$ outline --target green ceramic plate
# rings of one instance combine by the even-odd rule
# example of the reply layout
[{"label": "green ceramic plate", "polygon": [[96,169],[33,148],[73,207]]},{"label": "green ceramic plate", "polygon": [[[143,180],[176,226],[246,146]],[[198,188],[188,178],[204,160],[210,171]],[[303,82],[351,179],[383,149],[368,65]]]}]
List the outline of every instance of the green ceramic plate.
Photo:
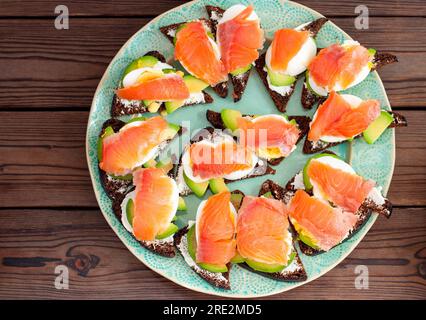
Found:
[{"label": "green ceramic plate", "polygon": [[[238,267],[233,267],[230,275],[232,290],[228,291],[214,288],[194,273],[178,253],[175,258],[167,258],[156,255],[141,247],[128,233],[114,215],[111,208],[111,202],[103,190],[99,179],[96,147],[97,139],[102,123],[109,118],[113,91],[118,85],[121,73],[129,62],[151,50],[159,50],[170,60],[173,56],[173,47],[159,31],[159,27],[198,18],[206,15],[204,5],[209,4],[216,5],[226,8],[236,3],[253,4],[268,38],[271,38],[275,30],[285,27],[294,27],[318,18],[320,14],[306,7],[290,1],[268,0],[232,1],[226,0],[199,0],[182,5],[159,16],[141,29],[127,41],[111,62],[101,80],[94,96],[88,123],[86,147],[88,164],[97,200],[105,218],[111,227],[131,252],[147,266],[163,276],[180,285],[196,291],[222,296],[235,297],[257,297],[275,294],[291,289],[313,280],[329,271],[351,253],[373,224],[377,217],[374,214],[354,237],[324,254],[314,257],[310,257],[300,254],[308,275],[308,280],[304,282],[281,282],[266,278]],[[344,144],[332,149],[336,152],[351,161],[356,170],[362,175],[378,182],[386,193],[390,183],[394,166],[395,150],[394,129],[386,131],[374,145],[367,145],[361,138],[350,144]],[[248,113],[266,114],[278,112],[256,72],[253,71],[246,90],[240,102],[234,104],[230,96],[226,99],[220,98],[210,91],[215,100],[213,104],[180,109],[167,118],[173,122],[190,121],[191,130],[204,127],[208,125],[205,115],[207,108],[218,111],[224,108],[236,108]],[[301,170],[308,156],[303,154],[300,145],[295,152],[278,166],[277,175],[256,178],[230,184],[230,189],[239,189],[248,194],[256,195],[264,179],[271,178],[283,186],[295,173]],[[382,108],[390,109],[388,100],[383,85],[377,73],[373,72],[360,84],[347,91],[362,98],[374,98],[380,100]],[[323,47],[349,38],[350,37],[330,21],[322,28],[317,38],[318,46]],[[302,109],[300,102],[302,81],[300,80],[287,108],[289,115],[312,115],[314,110],[307,112]],[[195,210],[200,200],[191,195],[187,201],[190,210],[178,220],[181,225],[194,216]]]}]

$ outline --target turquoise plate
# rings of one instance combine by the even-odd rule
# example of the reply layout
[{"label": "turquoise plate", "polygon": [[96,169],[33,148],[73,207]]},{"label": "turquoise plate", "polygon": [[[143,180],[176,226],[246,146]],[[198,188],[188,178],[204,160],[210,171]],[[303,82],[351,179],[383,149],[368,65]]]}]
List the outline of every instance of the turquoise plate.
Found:
[{"label": "turquoise plate", "polygon": [[[148,267],[177,284],[196,291],[220,296],[235,297],[257,297],[270,295],[289,290],[313,280],[326,273],[347,257],[370,229],[377,217],[373,215],[356,235],[330,251],[315,257],[310,257],[300,254],[308,275],[306,282],[281,282],[266,278],[237,266],[233,267],[230,276],[232,289],[228,291],[214,288],[194,273],[179,254],[172,258],[167,258],[156,255],[141,247],[130,235],[116,218],[111,209],[111,202],[102,188],[98,174],[97,139],[102,123],[110,117],[111,102],[114,90],[117,86],[122,72],[129,62],[151,50],[158,50],[171,60],[173,56],[173,46],[160,32],[158,27],[206,16],[205,4],[217,5],[226,8],[236,3],[253,4],[269,39],[277,28],[294,27],[321,17],[319,13],[291,1],[267,0],[234,1],[220,0],[199,0],[182,5],[159,16],[141,29],[126,42],[111,62],[100,82],[93,99],[88,123],[86,143],[87,158],[93,185],[97,200],[104,216],[111,227],[131,252]],[[386,131],[374,145],[367,145],[362,139],[358,139],[351,144],[344,144],[332,149],[352,163],[357,172],[378,182],[386,193],[390,183],[394,166],[395,152],[394,129]],[[225,99],[220,98],[208,89],[215,99],[214,103],[181,109],[166,118],[172,122],[190,121],[191,130],[204,127],[208,125],[205,115],[207,109],[220,110],[224,108],[236,108],[248,113],[266,114],[278,112],[256,72],[253,70],[246,90],[240,102],[234,104],[230,95]],[[301,142],[295,152],[278,166],[276,175],[256,178],[230,184],[230,189],[239,189],[248,194],[256,195],[261,184],[265,179],[270,178],[282,185],[302,168],[308,156],[303,154]],[[374,98],[380,100],[382,108],[390,109],[385,90],[377,73],[373,72],[361,83],[347,91],[362,98]],[[320,31],[317,38],[319,48],[337,42],[341,42],[350,37],[334,24],[329,22]],[[296,91],[291,98],[287,110],[288,115],[313,115],[313,110],[307,112],[301,108],[300,100],[302,81],[299,80]],[[182,226],[187,220],[194,217],[195,210],[200,200],[191,195],[187,200],[189,207],[188,213],[179,217],[179,222]]]}]

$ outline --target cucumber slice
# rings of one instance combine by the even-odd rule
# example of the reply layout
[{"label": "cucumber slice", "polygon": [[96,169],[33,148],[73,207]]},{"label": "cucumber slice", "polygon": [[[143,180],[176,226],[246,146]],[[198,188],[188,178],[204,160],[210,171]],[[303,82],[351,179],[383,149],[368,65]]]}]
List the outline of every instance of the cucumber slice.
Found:
[{"label": "cucumber slice", "polygon": [[178,209],[176,210],[181,211],[186,211],[187,209],[187,208],[184,198],[180,197],[179,196]]},{"label": "cucumber slice", "polygon": [[245,262],[245,260],[239,253],[235,253],[237,254],[231,259],[231,262],[236,264]]},{"label": "cucumber slice", "polygon": [[171,170],[173,169],[173,164],[171,159],[166,159],[168,160],[159,160],[161,161],[157,162],[156,167],[159,168],[163,169],[164,172],[167,173]]},{"label": "cucumber slice", "polygon": [[242,195],[244,194],[236,193],[231,193],[231,198],[230,200],[232,204],[236,210],[239,210],[240,207],[244,196]]},{"label": "cucumber slice", "polygon": [[229,73],[234,76],[240,75],[248,71],[252,68],[252,64],[250,64],[244,67],[238,68],[235,70]]},{"label": "cucumber slice", "polygon": [[133,61],[129,64],[128,64],[123,73],[122,78],[122,79],[130,72],[137,69],[145,67],[152,67],[160,61],[156,58],[152,56],[147,55],[139,58]]},{"label": "cucumber slice", "polygon": [[295,219],[291,219],[291,221],[298,235],[299,240],[301,241],[310,247],[316,249],[316,250],[320,250],[319,246],[315,243],[317,243],[313,235],[309,232],[305,230],[299,225]]},{"label": "cucumber slice", "polygon": [[169,227],[164,231],[156,236],[156,239],[160,239],[158,240],[164,239],[172,235],[178,231],[180,229],[175,224],[171,223],[170,223]]},{"label": "cucumber slice", "polygon": [[296,81],[296,77],[280,73],[272,71],[271,69],[267,68],[268,76],[269,74],[269,79],[272,85],[275,86],[287,86],[291,85]]},{"label": "cucumber slice", "polygon": [[147,168],[151,168],[156,167],[157,162],[153,159],[148,160],[145,164],[144,162],[143,167]]},{"label": "cucumber slice", "polygon": [[100,162],[102,161],[103,145],[103,139],[115,133],[112,127],[110,126],[108,126],[104,131],[100,138],[99,138],[97,147],[98,161]]},{"label": "cucumber slice", "polygon": [[363,133],[363,136],[365,140],[368,144],[372,144],[377,140],[393,121],[393,116],[389,113],[386,111],[382,110],[378,118],[371,123],[368,127]]},{"label": "cucumber slice", "polygon": [[168,101],[164,103],[167,113],[168,114],[170,114],[184,105],[185,100],[176,100],[172,101]]},{"label": "cucumber slice", "polygon": [[158,111],[161,105],[161,102],[154,101],[150,100],[143,100],[144,105],[148,108],[147,109],[150,113],[154,113]]},{"label": "cucumber slice", "polygon": [[245,262],[253,269],[257,271],[268,273],[273,273],[282,271],[286,266],[287,265],[273,264],[269,264],[263,263],[248,259],[246,259]]},{"label": "cucumber slice", "polygon": [[214,179],[211,179],[209,182],[209,186],[212,193],[216,194],[224,191],[228,191],[228,189],[223,178],[218,178]]},{"label": "cucumber slice", "polygon": [[125,123],[128,124],[134,122],[141,121],[145,121],[146,119],[146,117],[140,116],[132,118],[130,120]]},{"label": "cucumber slice", "polygon": [[130,172],[129,174],[120,176],[118,176],[111,174],[110,175],[112,178],[120,180],[131,181],[133,178],[133,176]]},{"label": "cucumber slice", "polygon": [[242,117],[242,115],[240,111],[232,109],[222,109],[221,114],[222,121],[224,122],[225,127],[231,130],[232,131],[234,131],[238,129],[238,119]]},{"label": "cucumber slice", "polygon": [[169,140],[174,138],[178,133],[180,129],[180,126],[169,122],[168,127],[165,131],[163,139],[164,138],[165,140]]},{"label": "cucumber slice", "polygon": [[269,191],[264,194],[262,196],[266,198],[273,198],[273,196],[271,192]]},{"label": "cucumber slice", "polygon": [[183,78],[184,81],[189,90],[190,93],[195,93],[200,92],[209,86],[209,84],[191,75],[185,75]]},{"label": "cucumber slice", "polygon": [[126,216],[129,223],[133,228],[134,209],[134,203],[132,199],[129,199],[126,206]]},{"label": "cucumber slice", "polygon": [[209,185],[209,181],[204,182],[200,183],[197,183],[188,178],[184,172],[183,174],[185,183],[186,183],[189,188],[193,191],[195,195],[199,197],[203,197]]}]

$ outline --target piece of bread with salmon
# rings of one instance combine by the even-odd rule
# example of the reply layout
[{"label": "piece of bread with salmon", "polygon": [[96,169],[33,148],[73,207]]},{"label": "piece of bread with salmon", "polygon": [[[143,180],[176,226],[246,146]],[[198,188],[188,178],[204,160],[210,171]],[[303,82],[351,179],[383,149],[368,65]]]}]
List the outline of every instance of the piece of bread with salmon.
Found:
[{"label": "piece of bread with salmon", "polygon": [[[389,200],[382,196],[380,192],[380,188],[374,187],[362,202],[355,213],[349,213],[348,217],[354,215],[354,221],[346,234],[336,243],[325,249],[320,248],[319,243],[315,244],[315,238],[308,230],[304,230],[297,220],[290,212],[290,221],[299,238],[299,246],[302,252],[307,255],[316,255],[331,250],[335,246],[345,241],[358,232],[373,213],[377,213],[389,218],[392,212],[392,205]],[[305,186],[307,170],[306,165],[304,170],[297,174],[283,187],[270,180],[265,181],[261,188],[261,192],[270,192],[274,198],[282,201],[289,206],[291,212],[292,200],[299,191],[305,194],[305,204],[310,199],[317,198],[312,190]],[[319,159],[323,156],[322,162],[325,163],[327,156],[333,161],[339,161],[334,153],[328,151],[316,156],[311,159]],[[321,201],[321,205],[325,204]],[[308,160],[307,165],[310,164]]]},{"label": "piece of bread with salmon", "polygon": [[[222,112],[218,112],[211,110],[206,110],[206,116],[207,120],[211,123],[214,128],[224,130],[231,130],[224,121],[224,117],[227,123],[235,123],[235,117],[244,117],[252,119],[255,115],[241,115],[238,111],[230,109],[223,109]],[[289,122],[294,121],[300,131],[299,131],[297,140],[295,143],[295,145],[299,143],[307,133],[309,129],[310,118],[306,116],[287,116],[287,119]],[[270,165],[277,165],[282,162],[286,158],[283,156],[276,156],[266,159]],[[233,119],[228,119],[231,117]]]},{"label": "piece of bread with salmon", "polygon": [[[272,85],[271,78],[268,74],[267,60],[266,62],[267,53],[265,52],[255,61],[255,67],[260,77],[272,100],[280,112],[285,112],[288,103],[294,91],[299,74],[291,75],[291,84],[287,84],[282,86]],[[320,18],[309,23],[296,28],[299,31],[308,31],[311,38],[314,39],[322,27],[329,19],[324,18]],[[303,52],[309,50],[302,46],[303,47],[298,51],[308,56],[309,52]],[[301,58],[299,63],[306,63]],[[299,70],[294,73],[304,70],[298,66]],[[276,84],[279,84],[279,77]],[[269,60],[270,56],[273,53],[269,53]],[[316,50],[314,46],[312,50]],[[296,56],[299,53],[295,53]],[[278,88],[284,88],[281,90]],[[286,81],[282,79],[281,81]]]},{"label": "piece of bread with salmon", "polygon": [[[204,91],[204,86],[200,86],[200,81],[194,81],[193,77],[189,75],[184,75],[183,80],[190,92],[189,97],[181,101],[163,101],[132,99],[127,99],[119,96],[119,90],[114,94],[111,109],[111,116],[116,117],[146,113],[152,113],[159,112],[163,114],[167,114],[172,112],[179,108],[200,104],[205,104],[212,103],[213,99],[208,93]],[[173,66],[167,64],[164,56],[159,51],[150,51],[128,64],[123,73],[120,83],[120,89],[125,85],[130,86],[145,72],[153,71],[157,72],[161,71],[168,74],[176,72]],[[138,71],[142,71],[145,69],[147,70],[139,74]]]}]

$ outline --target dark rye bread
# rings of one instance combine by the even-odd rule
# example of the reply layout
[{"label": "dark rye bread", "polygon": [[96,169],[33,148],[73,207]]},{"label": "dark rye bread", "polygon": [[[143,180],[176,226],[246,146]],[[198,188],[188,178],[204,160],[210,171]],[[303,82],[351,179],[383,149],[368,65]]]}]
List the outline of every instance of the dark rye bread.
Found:
[{"label": "dark rye bread", "polygon": [[289,87],[288,93],[282,95],[277,92],[270,89],[267,79],[268,73],[264,70],[265,66],[265,59],[266,53],[264,53],[255,61],[255,67],[264,85],[272,99],[277,108],[281,113],[286,111],[287,104],[290,98],[294,91],[295,87],[296,81],[291,85]]},{"label": "dark rye bread", "polygon": [[[306,109],[310,109],[318,102],[319,104],[323,102],[327,97],[320,96],[311,91],[306,84],[306,77],[305,82],[303,86],[302,92],[301,99],[302,106]],[[389,53],[380,52],[376,52],[373,61],[373,67],[370,71],[375,71],[384,66],[393,63],[398,62],[398,58],[396,56]]]},{"label": "dark rye bread", "polygon": [[[302,139],[307,133],[309,129],[309,124],[311,120],[308,116],[287,116],[290,121],[294,119],[297,123],[301,133],[296,143],[299,143]],[[221,114],[212,110],[206,110],[206,116],[207,120],[212,124],[214,128],[218,129],[225,130],[226,128],[221,117]],[[282,157],[281,158],[271,159],[267,162],[271,165],[277,165],[286,158]],[[250,115],[242,115],[245,116],[252,116]]]},{"label": "dark rye bread", "polygon": [[[175,256],[175,249],[173,240],[162,240],[144,241],[140,241],[135,238],[133,234],[129,232],[130,235],[145,248],[157,254],[162,256],[171,258]],[[117,219],[121,222],[122,213],[121,208],[121,204],[124,199],[126,195],[124,195],[121,199],[117,199],[113,200],[112,207],[114,213]],[[130,193],[133,189],[129,191]]]},{"label": "dark rye bread", "polygon": [[315,38],[322,27],[328,20],[327,18],[323,17],[318,19],[317,19],[308,24],[304,27],[301,29],[304,31],[309,31],[311,36]]},{"label": "dark rye bread", "polygon": [[[347,142],[347,140],[340,142],[329,143],[320,140],[315,142],[311,141],[306,137],[303,148],[303,152],[306,154],[313,154],[322,151],[331,147],[334,146]],[[407,121],[404,116],[399,113],[393,111],[389,111],[390,115],[391,113],[394,119],[393,121],[389,126],[389,128],[404,127],[408,125]],[[362,134],[358,135],[353,138],[356,139],[362,137]]]},{"label": "dark rye bread", "polygon": [[[231,82],[233,86],[233,98],[234,102],[238,102],[241,98],[244,92],[248,82],[250,75],[251,69],[239,75],[234,75],[230,74]],[[219,7],[207,5],[206,10],[210,19],[212,28],[212,33],[216,36],[217,26],[218,22],[223,16],[225,10]],[[221,97],[227,97],[227,91],[221,90],[218,87],[215,91],[219,91]]]},{"label": "dark rye bread", "polygon": [[[272,99],[277,108],[281,112],[285,112],[288,103],[294,91],[297,80],[291,85],[289,89],[287,94],[282,95],[270,89],[267,79],[268,73],[264,70],[266,62],[265,59],[267,53],[263,53],[258,59],[255,63],[256,69],[264,85]],[[309,31],[312,37],[316,37],[322,26],[329,20],[325,18],[320,18],[315,20],[307,25],[301,30]],[[308,98],[313,99],[313,96]],[[305,104],[301,103],[305,106]]]},{"label": "dark rye bread", "polygon": [[[237,181],[270,174],[275,174],[276,170],[269,166],[267,162],[262,160],[259,160],[252,172],[246,176],[240,179],[236,180],[232,180],[224,179],[224,183],[229,183]],[[180,189],[180,195],[185,196],[193,193],[189,187],[185,185],[183,187],[179,186],[179,182],[184,183],[183,175],[182,158],[183,153],[182,153],[179,160],[179,164],[175,164],[170,175],[178,182],[178,186]],[[217,131],[211,127],[207,127],[199,130],[196,135],[191,138],[190,144],[196,143],[206,139],[211,139],[216,136],[220,134],[226,134],[221,131]]]},{"label": "dark rye bread", "polygon": [[[115,93],[113,96],[111,111],[111,117],[117,117],[127,115],[139,114],[149,112],[148,107],[150,107],[140,100],[131,100],[123,99],[119,98]],[[156,58],[163,63],[167,62],[165,58],[162,54],[157,51],[149,51],[143,56],[152,56]],[[213,103],[213,98],[209,94],[202,90],[204,96],[204,100],[203,104]],[[182,107],[190,106],[196,103],[187,102]],[[165,110],[164,103],[162,103],[159,110]]]},{"label": "dark rye bread", "polygon": [[[251,268],[247,263],[238,264],[246,269],[266,277],[271,278],[275,280],[282,281],[303,281],[307,280],[307,274],[302,262],[300,258],[297,250],[295,246],[295,241],[293,241],[293,251],[295,255],[294,259],[290,265],[280,272],[269,273],[265,272],[258,271]],[[272,180],[266,180],[262,185],[257,196],[261,196],[270,191],[274,196],[277,199],[275,196],[279,196],[282,192],[282,187],[272,182]],[[294,236],[294,233],[291,229],[290,231]],[[291,267],[291,269],[288,268]]]},{"label": "dark rye bread", "polygon": [[[113,212],[119,221],[121,222],[121,205],[127,194],[133,191],[135,187],[133,184],[132,180],[126,180],[114,178],[99,168],[100,181],[107,195],[112,201],[112,208]],[[140,241],[135,238],[142,246],[153,252],[166,257],[175,257],[175,249],[172,241],[155,240],[153,241]],[[99,136],[99,138],[107,127],[111,126],[115,132],[119,131],[126,123],[120,120],[112,118],[104,122]]]},{"label": "dark rye bread", "polygon": [[187,242],[187,234],[189,230],[188,226],[184,228],[178,231],[174,236],[174,243],[175,247],[179,250],[183,257],[187,259],[191,259],[192,262],[190,266],[192,270],[196,273],[202,278],[213,286],[227,290],[231,290],[230,277],[231,263],[227,264],[228,271],[224,273],[216,273],[203,269],[196,264],[189,255],[188,251]]},{"label": "dark rye bread", "polygon": [[[111,200],[121,202],[124,198],[127,193],[134,187],[132,181],[128,180],[118,179],[111,176],[99,168],[100,181],[106,193]],[[103,123],[99,138],[101,137],[107,127],[111,126],[114,131],[115,132],[119,131],[126,123],[122,121],[117,119],[112,118],[107,120]]]},{"label": "dark rye bread", "polygon": [[[185,259],[190,259],[192,265],[190,265],[191,269],[195,272],[202,278],[214,286],[227,290],[231,289],[229,277],[231,268],[231,263],[227,264],[228,271],[224,273],[217,273],[211,272],[200,267],[196,265],[195,261],[190,257],[188,250],[187,244],[187,240],[186,236],[189,230],[188,225],[175,234],[174,239],[174,243],[176,247],[180,252],[184,258],[186,263],[189,262]],[[230,193],[235,194],[242,195],[242,199],[245,196],[243,192],[239,190],[235,190]],[[238,203],[233,202],[234,208],[238,211],[242,201],[242,200]]]},{"label": "dark rye bread", "polygon": [[225,10],[221,8],[216,6],[207,5],[205,6],[210,22],[211,22],[212,32],[216,37],[217,25],[219,20],[223,17],[223,12],[224,14]]},{"label": "dark rye bread", "polygon": [[[367,198],[362,204],[356,214],[358,216],[358,220],[353,229],[349,233],[348,235],[341,243],[345,242],[355,234],[362,228],[373,212],[374,212],[389,218],[392,212],[392,205],[388,199],[385,199],[385,203],[382,205],[375,204],[371,199]],[[294,194],[297,190],[294,185],[295,177],[290,179],[284,188],[277,184],[271,180],[267,180],[262,184],[259,195],[271,192],[274,198],[288,204]],[[299,247],[304,254],[311,256],[317,255],[326,251],[316,249],[309,246],[299,240]],[[311,196],[313,192],[307,191]],[[296,232],[293,226],[293,232]],[[327,153],[334,154],[333,152],[329,152]]]},{"label": "dark rye bread", "polygon": [[[174,45],[174,36],[178,28],[186,23],[187,22],[182,22],[180,23],[173,24],[165,26],[164,26],[160,28],[161,33],[168,38],[170,42]],[[224,98],[227,96],[228,92],[228,85],[227,81],[218,84],[212,88],[220,97]],[[215,25],[213,28],[213,24],[214,24],[211,20],[203,18],[200,18],[199,21],[203,22],[204,25],[208,31],[215,35]]]},{"label": "dark rye bread", "polygon": [[231,82],[233,86],[233,100],[234,102],[238,102],[241,98],[244,92],[248,82],[250,76],[251,68],[249,70],[243,73],[238,75],[234,75],[230,74]]}]

